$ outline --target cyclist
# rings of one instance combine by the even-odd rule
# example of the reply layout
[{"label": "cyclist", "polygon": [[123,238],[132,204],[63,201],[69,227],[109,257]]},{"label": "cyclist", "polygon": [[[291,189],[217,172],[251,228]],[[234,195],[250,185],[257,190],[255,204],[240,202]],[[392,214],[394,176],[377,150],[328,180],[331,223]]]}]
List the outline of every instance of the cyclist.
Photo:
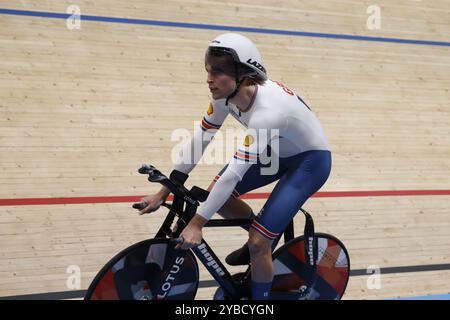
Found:
[{"label": "cyclist", "polygon": [[[200,244],[202,237],[202,228],[216,211],[225,218],[255,218],[249,230],[249,239],[243,247],[229,255],[226,260],[229,264],[245,264],[251,262],[251,280],[252,299],[259,300],[268,299],[274,272],[272,260],[272,243],[283,231],[308,198],[320,189],[329,176],[331,168],[331,154],[328,143],[318,119],[301,98],[283,84],[268,79],[265,67],[259,51],[249,39],[237,33],[226,33],[217,37],[210,42],[205,55],[205,67],[207,74],[207,81],[212,97],[209,107],[193,137],[184,145],[173,168],[188,174],[200,160],[201,154],[194,153],[194,146],[200,144],[203,152],[229,113],[248,129],[242,145],[228,164],[219,173],[209,187],[210,194],[205,202],[200,205],[196,214],[181,234],[185,242],[177,246],[185,250]],[[258,215],[254,215],[251,209],[239,196],[275,181],[278,182]],[[139,214],[156,211],[170,193],[164,186],[158,193],[142,198],[148,205]]]}]

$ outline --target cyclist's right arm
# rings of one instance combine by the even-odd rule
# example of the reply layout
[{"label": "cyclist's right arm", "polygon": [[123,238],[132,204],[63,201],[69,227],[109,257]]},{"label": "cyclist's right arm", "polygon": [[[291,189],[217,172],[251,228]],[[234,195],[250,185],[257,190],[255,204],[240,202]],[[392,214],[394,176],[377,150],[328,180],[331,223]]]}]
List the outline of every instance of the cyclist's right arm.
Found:
[{"label": "cyclist's right arm", "polygon": [[[173,167],[173,169],[189,174],[200,160],[206,148],[212,140],[217,131],[219,130],[229,112],[229,109],[222,100],[215,101],[213,100],[209,105],[206,113],[202,119],[200,126],[195,129],[194,134],[183,146]],[[197,149],[201,146],[200,150]]]},{"label": "cyclist's right arm", "polygon": [[[214,101],[214,99],[209,105],[208,109],[201,122],[200,126],[194,131],[194,135],[184,144],[172,169],[188,174],[193,170],[201,158],[206,148],[212,140],[215,134],[220,128],[229,112],[229,109],[222,100]],[[139,212],[139,214],[149,213],[157,210],[171,192],[164,186],[155,194],[147,196],[141,199],[142,202],[148,203],[148,206]],[[200,153],[199,151],[194,149],[201,145]]]}]

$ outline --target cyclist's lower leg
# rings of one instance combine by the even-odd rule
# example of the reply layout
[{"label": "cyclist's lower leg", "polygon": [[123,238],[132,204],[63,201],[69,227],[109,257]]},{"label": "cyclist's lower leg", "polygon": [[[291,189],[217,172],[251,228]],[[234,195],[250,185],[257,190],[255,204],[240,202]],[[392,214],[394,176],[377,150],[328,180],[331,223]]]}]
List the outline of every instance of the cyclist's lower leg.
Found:
[{"label": "cyclist's lower leg", "polygon": [[251,259],[251,274],[252,282],[251,286],[252,292],[252,299],[257,300],[262,300],[269,299],[269,295],[274,275],[274,268],[272,260],[272,246],[273,240],[268,239],[252,228],[249,233],[249,239],[248,243]]}]

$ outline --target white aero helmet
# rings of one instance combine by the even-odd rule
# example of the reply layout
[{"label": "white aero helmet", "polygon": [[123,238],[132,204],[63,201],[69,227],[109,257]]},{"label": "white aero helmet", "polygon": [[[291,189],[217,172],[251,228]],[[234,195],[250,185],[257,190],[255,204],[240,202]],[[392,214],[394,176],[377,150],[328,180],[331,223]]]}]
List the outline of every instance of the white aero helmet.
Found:
[{"label": "white aero helmet", "polygon": [[208,48],[208,52],[213,51],[219,51],[223,53],[227,53],[232,56],[235,63],[244,65],[244,66],[248,67],[249,73],[245,74],[246,76],[258,78],[262,80],[268,80],[266,69],[265,69],[261,55],[253,42],[246,37],[242,35],[234,33],[226,33],[217,37],[211,41]]}]

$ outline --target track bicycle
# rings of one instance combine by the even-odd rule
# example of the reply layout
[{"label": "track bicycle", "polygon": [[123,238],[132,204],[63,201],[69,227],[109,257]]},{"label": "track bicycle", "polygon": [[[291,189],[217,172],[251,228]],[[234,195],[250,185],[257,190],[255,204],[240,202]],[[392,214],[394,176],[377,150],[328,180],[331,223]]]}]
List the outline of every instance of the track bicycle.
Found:
[{"label": "track bicycle", "polygon": [[[162,203],[169,211],[160,228],[154,237],[137,243],[125,249],[112,258],[98,273],[90,285],[85,296],[85,300],[190,300],[195,298],[199,283],[199,270],[196,258],[201,262],[219,285],[214,294],[214,300],[239,300],[251,298],[250,283],[251,279],[250,266],[246,271],[232,275],[203,238],[201,244],[188,250],[175,249],[176,244],[183,240],[179,236],[184,228],[195,214],[200,202],[205,201],[209,192],[196,186],[189,190],[183,185],[189,176],[175,170],[167,177],[151,165],[143,165],[137,172],[147,175],[150,182],[159,183],[167,187],[173,195],[172,203]],[[350,262],[348,253],[342,242],[332,235],[314,232],[314,223],[310,214],[304,210],[299,210],[306,216],[304,234],[294,238],[294,229],[292,220],[283,233],[285,243],[272,253],[275,272],[270,296],[270,300],[339,300],[344,294],[350,274]],[[218,227],[243,226],[251,223],[252,219],[211,219],[204,227]],[[135,203],[132,208],[141,209],[145,207],[147,203]],[[274,248],[281,238],[281,234],[276,240]]]}]

